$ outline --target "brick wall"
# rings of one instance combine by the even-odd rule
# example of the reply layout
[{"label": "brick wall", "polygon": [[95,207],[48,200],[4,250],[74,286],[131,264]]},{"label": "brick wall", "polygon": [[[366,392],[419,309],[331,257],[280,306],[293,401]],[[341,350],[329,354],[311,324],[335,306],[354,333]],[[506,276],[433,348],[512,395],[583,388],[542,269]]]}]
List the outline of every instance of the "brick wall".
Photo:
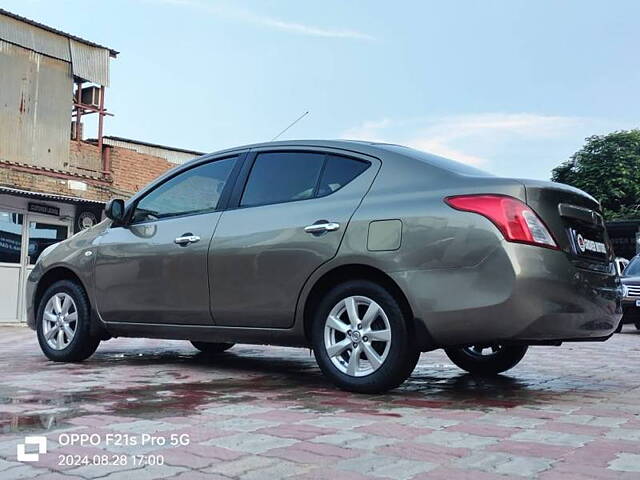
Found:
[{"label": "brick wall", "polygon": [[[19,189],[78,197],[102,201],[106,201],[113,197],[127,198],[157,177],[175,165],[164,159],[121,147],[103,147],[111,149],[111,168],[108,174],[102,172],[102,158],[96,144],[71,141],[69,162],[65,170],[56,170],[9,162],[0,161],[0,185]],[[86,189],[71,188],[81,181]]]},{"label": "brick wall", "polygon": [[164,159],[121,147],[106,147],[111,149],[111,169],[113,180],[113,188],[114,192],[122,195],[129,196],[139,190],[151,181],[176,165]]},{"label": "brick wall", "polygon": [[[55,172],[44,170],[37,170],[32,168],[19,165],[14,165],[0,164],[0,185],[29,191],[49,193],[61,195],[77,197],[101,201],[107,201],[112,195],[109,182],[99,181],[85,177],[58,174]],[[72,188],[75,182],[79,182],[84,185],[85,190],[81,190],[76,188]]]}]

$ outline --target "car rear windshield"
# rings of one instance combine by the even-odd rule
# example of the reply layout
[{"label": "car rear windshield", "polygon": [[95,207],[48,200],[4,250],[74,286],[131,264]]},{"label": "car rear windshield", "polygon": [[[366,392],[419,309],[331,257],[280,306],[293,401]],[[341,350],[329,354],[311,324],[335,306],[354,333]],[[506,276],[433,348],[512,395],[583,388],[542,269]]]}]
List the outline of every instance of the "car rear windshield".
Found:
[{"label": "car rear windshield", "polygon": [[439,168],[463,175],[484,176],[494,176],[494,175],[472,166],[456,161],[411,148],[399,145],[380,145],[385,149],[404,155],[411,157]]}]

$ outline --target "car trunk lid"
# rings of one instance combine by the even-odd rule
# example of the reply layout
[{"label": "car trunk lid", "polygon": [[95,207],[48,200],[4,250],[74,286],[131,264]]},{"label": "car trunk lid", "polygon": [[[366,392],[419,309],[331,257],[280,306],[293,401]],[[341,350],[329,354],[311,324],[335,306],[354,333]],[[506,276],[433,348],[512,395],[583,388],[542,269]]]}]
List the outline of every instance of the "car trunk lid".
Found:
[{"label": "car trunk lid", "polygon": [[521,180],[525,188],[526,196],[526,202],[539,216],[550,230],[558,245],[578,267],[604,272],[612,271],[613,252],[609,238],[607,234],[599,203],[592,197],[581,190],[559,183],[530,180]]}]

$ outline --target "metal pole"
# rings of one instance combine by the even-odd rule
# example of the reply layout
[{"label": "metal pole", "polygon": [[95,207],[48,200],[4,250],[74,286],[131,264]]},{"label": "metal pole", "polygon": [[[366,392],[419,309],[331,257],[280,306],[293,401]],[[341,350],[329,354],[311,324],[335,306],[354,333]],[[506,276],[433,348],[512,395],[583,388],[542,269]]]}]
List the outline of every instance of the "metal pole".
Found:
[{"label": "metal pole", "polygon": [[76,132],[76,141],[81,141],[81,124],[82,110],[80,106],[81,100],[82,82],[77,82],[76,101],[76,126],[75,124]]},{"label": "metal pole", "polygon": [[104,102],[105,86],[101,86],[100,91],[99,109],[98,130],[98,144],[99,152],[103,153],[102,152],[103,140],[103,132],[104,110]]}]

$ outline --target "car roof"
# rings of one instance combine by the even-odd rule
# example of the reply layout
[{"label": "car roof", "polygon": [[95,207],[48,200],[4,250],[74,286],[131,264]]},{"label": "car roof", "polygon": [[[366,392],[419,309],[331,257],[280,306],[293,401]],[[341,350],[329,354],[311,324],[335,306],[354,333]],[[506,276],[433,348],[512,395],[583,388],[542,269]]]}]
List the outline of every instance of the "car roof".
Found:
[{"label": "car roof", "polygon": [[208,156],[229,153],[257,148],[262,148],[267,147],[271,148],[284,147],[324,147],[340,149],[363,153],[374,153],[374,151],[380,152],[384,146],[394,145],[394,144],[379,142],[356,140],[334,140],[304,139],[302,140],[288,140],[264,142],[244,145],[212,152],[205,155]]}]

